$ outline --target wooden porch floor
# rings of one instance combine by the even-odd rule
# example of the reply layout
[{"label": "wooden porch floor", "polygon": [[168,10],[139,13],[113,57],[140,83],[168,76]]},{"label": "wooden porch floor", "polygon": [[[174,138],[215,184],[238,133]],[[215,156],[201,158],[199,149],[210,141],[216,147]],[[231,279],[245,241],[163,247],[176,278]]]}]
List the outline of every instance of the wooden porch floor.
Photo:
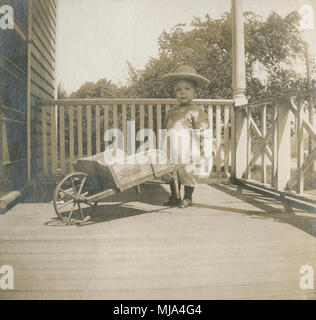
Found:
[{"label": "wooden porch floor", "polygon": [[282,205],[275,200],[244,190],[241,195],[234,186],[227,184],[210,186],[201,184],[194,193],[194,207],[185,209],[167,208],[160,205],[168,196],[165,185],[153,184],[142,185],[141,195],[132,190],[108,199],[98,209],[96,223],[84,226],[56,226],[53,208],[50,203],[20,203],[0,217],[0,265],[11,265],[14,269],[14,291],[0,291],[0,299],[315,299],[315,290],[302,290],[299,285],[301,265],[310,265],[316,269],[316,215],[296,210],[292,213],[285,213]]}]

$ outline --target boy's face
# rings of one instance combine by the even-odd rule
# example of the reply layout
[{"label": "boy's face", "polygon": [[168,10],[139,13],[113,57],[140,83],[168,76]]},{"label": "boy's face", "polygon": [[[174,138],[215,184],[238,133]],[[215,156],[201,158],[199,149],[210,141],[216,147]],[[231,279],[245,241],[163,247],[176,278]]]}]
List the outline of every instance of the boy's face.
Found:
[{"label": "boy's face", "polygon": [[190,104],[193,99],[194,99],[195,95],[195,90],[196,90],[194,85],[192,82],[184,80],[180,80],[175,83],[174,87],[176,98],[181,106],[182,105]]}]

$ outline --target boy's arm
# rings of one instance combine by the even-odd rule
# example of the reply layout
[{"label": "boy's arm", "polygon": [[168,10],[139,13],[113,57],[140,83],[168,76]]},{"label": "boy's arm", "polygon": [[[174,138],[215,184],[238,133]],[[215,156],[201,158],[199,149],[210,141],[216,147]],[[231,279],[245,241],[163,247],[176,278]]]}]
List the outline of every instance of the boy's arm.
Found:
[{"label": "boy's arm", "polygon": [[193,129],[208,129],[209,127],[209,122],[208,115],[205,111],[198,107],[192,112],[192,117]]},{"label": "boy's arm", "polygon": [[[193,111],[192,118],[193,129],[199,130],[200,144],[200,149],[201,155],[208,156],[206,155],[211,155],[212,151],[211,138],[211,134],[208,115],[205,111],[198,107]],[[206,151],[204,147],[204,145],[206,147]]]}]

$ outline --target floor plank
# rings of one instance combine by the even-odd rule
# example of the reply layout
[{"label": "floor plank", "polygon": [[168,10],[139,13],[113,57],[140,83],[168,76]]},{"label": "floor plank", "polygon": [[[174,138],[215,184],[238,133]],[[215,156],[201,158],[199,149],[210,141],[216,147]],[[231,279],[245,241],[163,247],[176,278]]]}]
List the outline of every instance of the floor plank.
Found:
[{"label": "floor plank", "polygon": [[234,186],[227,184],[210,186],[202,184],[195,189],[193,207],[184,209],[163,207],[162,203],[168,196],[167,186],[156,184],[142,185],[142,192],[138,195],[133,189],[111,197],[98,205],[96,222],[82,227],[57,225],[52,203],[20,203],[0,218],[0,265],[9,264],[14,268],[14,291],[0,290],[0,299],[281,299],[315,299],[315,290],[302,290],[299,285],[301,265],[316,267],[316,215],[295,209],[293,213],[288,213],[280,202],[249,191],[237,192]]}]

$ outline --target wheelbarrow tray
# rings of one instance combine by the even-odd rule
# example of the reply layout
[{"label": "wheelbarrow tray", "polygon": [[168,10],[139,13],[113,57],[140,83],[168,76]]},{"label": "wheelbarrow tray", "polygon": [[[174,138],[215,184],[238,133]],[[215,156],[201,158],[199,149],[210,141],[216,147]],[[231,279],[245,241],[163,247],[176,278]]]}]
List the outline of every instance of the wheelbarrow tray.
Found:
[{"label": "wheelbarrow tray", "polygon": [[[139,153],[134,156],[130,156],[124,159],[121,159],[111,165],[104,159],[104,153],[99,153],[95,155],[77,160],[74,164],[75,171],[86,173],[93,182],[96,187],[95,192],[99,193],[103,190],[112,189],[120,192],[148,181],[156,179],[179,169],[182,165],[177,165],[166,163],[155,163],[154,159],[159,159],[160,151],[155,149],[140,153]],[[136,156],[136,161],[133,163],[127,163],[135,159]]]}]

